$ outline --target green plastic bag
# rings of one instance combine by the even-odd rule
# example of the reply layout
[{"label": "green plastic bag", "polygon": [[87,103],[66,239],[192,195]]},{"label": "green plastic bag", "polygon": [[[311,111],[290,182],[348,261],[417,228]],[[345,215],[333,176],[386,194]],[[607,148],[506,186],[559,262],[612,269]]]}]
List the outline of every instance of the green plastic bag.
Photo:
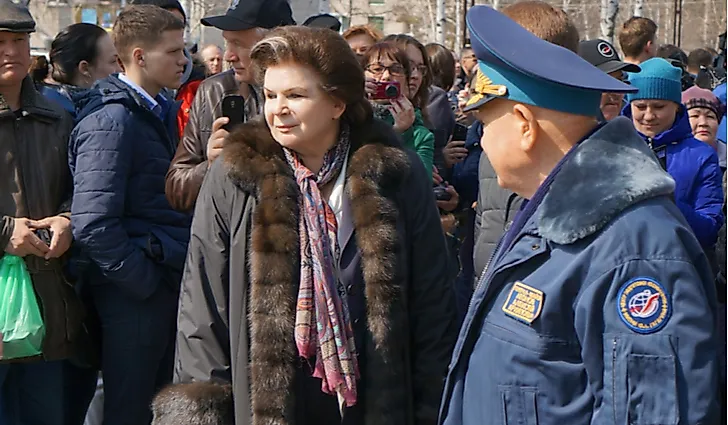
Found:
[{"label": "green plastic bag", "polygon": [[0,333],[2,333],[2,359],[4,360],[35,356],[42,353],[42,344],[45,333],[45,328],[29,273],[22,258],[13,255],[5,254],[0,260]]}]

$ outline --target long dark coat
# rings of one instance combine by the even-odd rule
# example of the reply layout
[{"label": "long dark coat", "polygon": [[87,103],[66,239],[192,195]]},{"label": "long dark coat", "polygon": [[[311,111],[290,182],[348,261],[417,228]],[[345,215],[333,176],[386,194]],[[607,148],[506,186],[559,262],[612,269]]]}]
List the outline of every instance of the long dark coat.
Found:
[{"label": "long dark coat", "polygon": [[[273,140],[264,122],[250,122],[230,134],[223,156],[210,168],[197,202],[180,303],[176,381],[217,380],[233,382],[236,425],[292,425],[295,421],[296,399],[295,381],[297,356],[293,335],[299,276],[299,189],[280,145]],[[415,154],[404,150],[389,127],[375,120],[362,128],[351,128],[352,145],[346,173],[344,217],[338,227],[347,243],[342,244],[340,266],[343,283],[352,290],[350,300],[360,291],[363,305],[361,331],[363,343],[356,348],[366,360],[359,386],[359,418],[355,421],[373,425],[435,424],[444,377],[456,332],[454,328],[451,286],[447,279],[446,248],[431,188],[431,180]]]}]

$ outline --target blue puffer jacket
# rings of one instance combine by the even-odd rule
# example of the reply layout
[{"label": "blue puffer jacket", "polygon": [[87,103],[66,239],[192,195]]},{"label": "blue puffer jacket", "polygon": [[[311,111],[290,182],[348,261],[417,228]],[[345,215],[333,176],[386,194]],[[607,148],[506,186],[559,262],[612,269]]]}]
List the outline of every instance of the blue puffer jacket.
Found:
[{"label": "blue puffer jacket", "polygon": [[90,265],[81,273],[90,282],[95,284],[110,282],[128,290],[130,295],[143,299],[151,295],[161,282],[175,287],[179,285],[185,259],[191,221],[190,216],[173,210],[166,199],[164,186],[165,176],[176,149],[175,127],[178,104],[167,109],[164,121],[150,109],[146,100],[114,75],[97,82],[78,108],[78,123],[72,133],[69,148],[69,164],[73,175],[74,191],[72,210],[73,236]]},{"label": "blue puffer jacket", "polygon": [[[693,138],[687,112],[682,105],[673,126],[653,139],[639,133],[652,147],[659,157],[667,153],[666,159],[667,171],[676,181],[675,198],[676,203],[703,247],[709,249],[715,245],[718,231],[725,221],[722,211],[723,202],[722,175],[719,165],[717,153],[708,145]],[[632,120],[631,108],[628,104],[623,110],[623,114]],[[666,149],[658,149],[666,145]]]}]

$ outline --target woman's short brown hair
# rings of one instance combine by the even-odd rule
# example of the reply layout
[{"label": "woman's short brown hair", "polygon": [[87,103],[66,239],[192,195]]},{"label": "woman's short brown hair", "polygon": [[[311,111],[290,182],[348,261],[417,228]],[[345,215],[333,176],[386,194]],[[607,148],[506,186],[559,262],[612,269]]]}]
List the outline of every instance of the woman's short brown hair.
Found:
[{"label": "woman's short brown hair", "polygon": [[405,51],[395,44],[390,42],[377,42],[364,55],[362,59],[362,63],[365,68],[370,64],[382,58],[385,58],[402,65],[405,70],[405,76],[408,80],[411,76],[411,64],[407,56]]},{"label": "woman's short brown hair", "polygon": [[383,34],[377,29],[368,25],[361,25],[357,26],[353,26],[347,29],[342,35],[345,40],[347,40],[351,37],[361,35],[365,35],[370,37],[375,43],[380,41],[383,37]]},{"label": "woman's short brown hair", "polygon": [[269,67],[281,64],[292,63],[310,67],[319,75],[323,90],[346,104],[346,110],[342,116],[343,120],[354,126],[363,124],[372,118],[372,109],[367,100],[364,88],[364,77],[363,70],[357,58],[345,40],[338,34],[328,29],[297,26],[286,26],[274,30],[254,46],[250,55],[258,79],[261,84],[266,71]]},{"label": "woman's short brown hair", "polygon": [[405,53],[408,46],[412,46],[416,48],[420,51],[423,58],[423,64],[426,68],[426,71],[422,77],[422,83],[417,92],[411,96],[413,105],[418,108],[420,108],[426,123],[428,120],[427,112],[426,108],[429,100],[429,89],[432,83],[431,76],[432,72],[428,55],[423,44],[411,36],[403,34],[388,35],[384,40],[386,42],[392,42],[398,44]]},{"label": "woman's short brown hair", "polygon": [[452,52],[443,45],[436,43],[428,43],[425,47],[429,58],[432,75],[432,84],[441,88],[448,92],[453,86],[455,78],[455,59]]}]

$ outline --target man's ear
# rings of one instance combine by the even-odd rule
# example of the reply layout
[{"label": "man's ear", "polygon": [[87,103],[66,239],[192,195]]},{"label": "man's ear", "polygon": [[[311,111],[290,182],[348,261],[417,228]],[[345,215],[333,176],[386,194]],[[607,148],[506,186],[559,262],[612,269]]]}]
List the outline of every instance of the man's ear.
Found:
[{"label": "man's ear", "polygon": [[523,151],[531,151],[534,147],[540,130],[538,122],[534,113],[528,106],[520,103],[518,103],[513,106],[513,114],[515,118],[515,124],[518,128],[517,129],[521,136],[520,139],[520,146]]},{"label": "man's ear", "polygon": [[651,40],[646,43],[644,50],[644,52],[650,55],[656,55],[656,50],[655,43],[657,43],[653,40]]},{"label": "man's ear", "polygon": [[133,49],[131,54],[132,62],[143,69],[145,66],[144,51],[141,47],[137,47]]}]

